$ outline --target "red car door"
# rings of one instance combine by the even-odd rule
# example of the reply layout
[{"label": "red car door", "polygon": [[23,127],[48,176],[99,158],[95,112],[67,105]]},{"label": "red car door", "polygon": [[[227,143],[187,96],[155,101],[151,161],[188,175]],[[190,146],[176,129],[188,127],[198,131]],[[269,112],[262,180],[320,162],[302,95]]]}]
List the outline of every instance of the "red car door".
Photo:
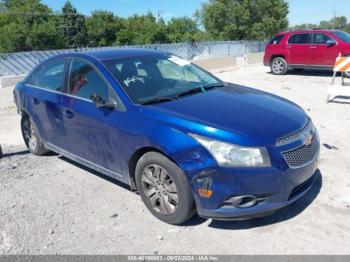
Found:
[{"label": "red car door", "polygon": [[288,41],[286,48],[287,48],[288,58],[288,64],[293,65],[308,65],[311,59],[311,54],[310,50],[311,42],[311,34],[307,33],[294,33],[296,34],[292,34]]},{"label": "red car door", "polygon": [[310,47],[312,51],[312,57],[310,63],[311,65],[318,66],[334,66],[336,58],[339,54],[340,53],[340,49],[337,42],[330,36],[326,34],[322,33],[314,33],[312,37],[312,44]]}]

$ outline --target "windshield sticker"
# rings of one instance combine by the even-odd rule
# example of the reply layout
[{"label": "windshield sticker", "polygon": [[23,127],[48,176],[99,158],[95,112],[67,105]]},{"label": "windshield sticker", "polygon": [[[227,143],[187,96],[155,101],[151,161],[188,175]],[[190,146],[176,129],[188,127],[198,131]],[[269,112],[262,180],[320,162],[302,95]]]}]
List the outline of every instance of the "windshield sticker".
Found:
[{"label": "windshield sticker", "polygon": [[124,83],[128,88],[130,84],[130,83],[134,83],[138,81],[142,82],[144,84],[145,82],[143,78],[135,76],[131,77],[128,77],[125,81],[124,79]]},{"label": "windshield sticker", "polygon": [[189,61],[176,56],[172,56],[168,58],[168,60],[178,65],[183,67],[184,66],[189,65],[192,63]]}]

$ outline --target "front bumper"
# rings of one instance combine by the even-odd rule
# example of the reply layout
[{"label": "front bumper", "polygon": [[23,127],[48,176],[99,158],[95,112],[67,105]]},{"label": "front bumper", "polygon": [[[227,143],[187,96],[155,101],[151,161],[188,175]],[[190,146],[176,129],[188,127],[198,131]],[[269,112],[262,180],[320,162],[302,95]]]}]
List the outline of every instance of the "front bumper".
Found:
[{"label": "front bumper", "polygon": [[[267,168],[235,168],[213,167],[204,169],[192,177],[192,185],[193,193],[196,203],[199,216],[224,220],[241,220],[269,215],[277,210],[290,204],[297,200],[310,190],[316,180],[319,173],[317,169],[319,154],[319,150],[313,161],[304,166],[296,168],[290,168],[287,164],[281,157],[281,147],[272,154],[272,166]],[[258,199],[255,204],[248,207],[238,207],[233,205],[227,204],[227,200],[237,196],[247,196],[245,195],[254,196]],[[212,194],[210,198],[201,197],[198,193],[198,188],[203,187],[203,180],[206,187],[210,188]],[[317,144],[319,142],[317,137]]]},{"label": "front bumper", "polygon": [[270,58],[268,55],[267,56],[265,52],[263,59],[263,62],[264,66],[270,66]]},{"label": "front bumper", "polygon": [[261,217],[271,215],[280,209],[286,206],[291,204],[296,201],[303,196],[312,188],[314,184],[317,179],[319,173],[317,170],[309,179],[297,187],[296,193],[291,193],[289,198],[284,201],[275,201],[271,199],[267,199],[250,208],[221,207],[217,209],[213,210],[207,209],[202,209],[198,212],[200,217],[210,218],[218,220],[243,220]]}]

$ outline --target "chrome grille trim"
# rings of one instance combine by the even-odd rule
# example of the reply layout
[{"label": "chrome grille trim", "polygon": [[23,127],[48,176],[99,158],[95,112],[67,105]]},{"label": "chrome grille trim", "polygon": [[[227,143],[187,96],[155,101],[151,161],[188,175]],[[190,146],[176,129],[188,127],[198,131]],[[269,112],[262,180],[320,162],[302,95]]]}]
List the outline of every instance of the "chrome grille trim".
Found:
[{"label": "chrome grille trim", "polygon": [[282,153],[282,155],[290,168],[295,169],[304,167],[309,165],[313,163],[318,157],[320,149],[319,139],[317,133],[313,136],[312,142],[309,146],[305,145],[301,147],[288,151]]},{"label": "chrome grille trim", "polygon": [[310,132],[313,128],[312,122],[309,120],[305,127],[304,127],[300,130],[290,135],[284,137],[277,140],[276,145],[279,146],[285,145],[293,142],[298,140],[302,138],[302,135],[306,132]]}]

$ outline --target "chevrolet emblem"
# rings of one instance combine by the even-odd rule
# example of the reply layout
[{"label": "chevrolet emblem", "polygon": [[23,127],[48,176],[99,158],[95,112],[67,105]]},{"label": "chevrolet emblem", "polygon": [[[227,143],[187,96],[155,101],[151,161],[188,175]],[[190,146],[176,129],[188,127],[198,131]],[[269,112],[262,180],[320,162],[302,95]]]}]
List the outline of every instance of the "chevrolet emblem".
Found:
[{"label": "chevrolet emblem", "polygon": [[310,146],[312,142],[313,136],[312,134],[307,134],[309,135],[305,135],[304,139],[304,143],[306,147]]}]

